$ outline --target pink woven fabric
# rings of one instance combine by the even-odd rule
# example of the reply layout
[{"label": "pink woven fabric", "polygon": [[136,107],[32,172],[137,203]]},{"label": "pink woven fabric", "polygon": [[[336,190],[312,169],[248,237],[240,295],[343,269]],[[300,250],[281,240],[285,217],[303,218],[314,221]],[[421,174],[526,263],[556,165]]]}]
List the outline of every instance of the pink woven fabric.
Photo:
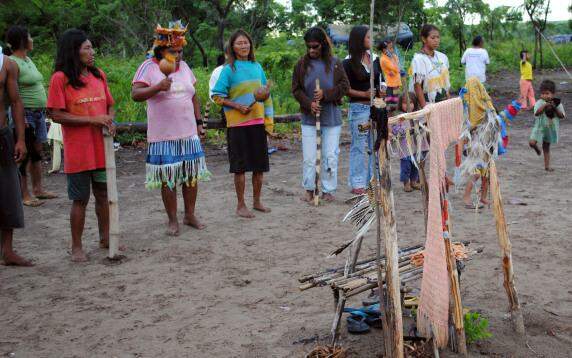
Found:
[{"label": "pink woven fabric", "polygon": [[446,261],[443,234],[441,203],[441,194],[445,194],[445,183],[446,163],[445,152],[448,146],[458,140],[463,120],[463,107],[461,98],[456,98],[430,105],[430,114],[428,120],[430,135],[429,163],[430,171],[428,180],[429,192],[427,231],[419,311],[418,312],[418,329],[423,336],[430,337],[432,331],[440,347],[446,347],[448,339],[448,327],[450,287]]}]

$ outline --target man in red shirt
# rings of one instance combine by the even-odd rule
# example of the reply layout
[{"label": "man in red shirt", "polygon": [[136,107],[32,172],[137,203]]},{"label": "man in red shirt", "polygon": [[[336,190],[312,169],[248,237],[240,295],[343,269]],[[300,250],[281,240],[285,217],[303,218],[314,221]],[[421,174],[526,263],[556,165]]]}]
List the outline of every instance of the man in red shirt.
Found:
[{"label": "man in red shirt", "polygon": [[109,207],[107,196],[105,169],[105,156],[103,140],[102,127],[106,127],[113,134],[114,102],[108,88],[105,73],[94,66],[94,51],[91,43],[82,30],[70,29],[63,34],[59,41],[55,72],[52,76],[49,89],[47,106],[54,121],[62,125],[64,150],[64,171],[67,175],[68,195],[73,202],[70,215],[72,239],[72,261],[77,262],[88,261],[82,247],[82,235],[84,227],[86,207],[90,196],[90,187],[93,188],[100,240],[100,247],[105,248],[109,246]]},{"label": "man in red shirt", "polygon": [[[31,262],[16,254],[12,249],[13,229],[24,227],[24,218],[18,171],[16,164],[22,161],[26,156],[25,135],[24,107],[18,92],[18,68],[15,62],[3,55],[0,47],[0,228],[1,254],[5,265],[28,266],[34,266]],[[11,130],[7,125],[7,114],[6,107],[10,103],[17,136],[15,145]]]}]

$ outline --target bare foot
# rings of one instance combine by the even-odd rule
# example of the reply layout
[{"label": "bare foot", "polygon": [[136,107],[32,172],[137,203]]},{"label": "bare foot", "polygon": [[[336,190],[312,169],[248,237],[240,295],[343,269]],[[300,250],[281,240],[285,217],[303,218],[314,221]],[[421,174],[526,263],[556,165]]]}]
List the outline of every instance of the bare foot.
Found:
[{"label": "bare foot", "polygon": [[324,200],[326,202],[331,202],[335,201],[335,196],[330,193],[324,193],[322,196],[322,200]]},{"label": "bare foot", "polygon": [[410,182],[405,182],[404,185],[404,191],[407,192],[412,192],[413,190],[411,186]]},{"label": "bare foot", "polygon": [[[109,241],[105,240],[101,240],[99,243],[99,247],[102,249],[109,249]],[[128,248],[124,245],[119,245],[118,250],[120,251],[124,251]]]},{"label": "bare foot", "polygon": [[263,203],[257,203],[253,204],[253,209],[257,211],[259,211],[265,213],[270,213],[271,211],[271,209],[266,207],[261,204]]},{"label": "bare foot", "polygon": [[481,198],[480,202],[485,205],[490,205],[490,201],[484,198]]},{"label": "bare foot", "polygon": [[3,257],[4,263],[4,265],[9,266],[31,267],[35,265],[34,264],[13,252],[12,253],[4,255]]},{"label": "bare foot", "polygon": [[314,196],[313,191],[309,190],[306,190],[304,196],[303,196],[299,199],[305,202],[312,202]]},{"label": "bare foot", "polygon": [[422,188],[421,189],[421,184],[418,182],[411,182],[411,185],[412,189],[417,190],[421,190]]},{"label": "bare foot", "polygon": [[236,212],[236,213],[239,217],[248,218],[254,218],[255,216],[249,209],[244,206],[242,207],[237,207]]},{"label": "bare foot", "polygon": [[541,151],[538,146],[536,142],[532,141],[531,142],[530,140],[529,145],[533,150],[534,148],[534,150],[539,157],[541,155]]},{"label": "bare foot", "polygon": [[168,227],[166,233],[168,236],[172,236],[174,237],[179,236],[180,232],[179,231],[179,226],[178,221],[173,221],[175,222],[170,222],[168,223]]},{"label": "bare foot", "polygon": [[54,193],[47,191],[41,191],[43,192],[35,193],[33,194],[39,199],[53,199],[58,198],[58,195]]},{"label": "bare foot", "polygon": [[82,262],[86,262],[88,261],[88,257],[87,256],[82,249],[72,249],[72,252],[71,257],[72,255],[71,261],[74,262],[78,263]]},{"label": "bare foot", "polygon": [[197,216],[194,215],[189,215],[184,218],[183,223],[196,229],[201,230],[205,228],[207,226],[203,224],[195,217]]}]

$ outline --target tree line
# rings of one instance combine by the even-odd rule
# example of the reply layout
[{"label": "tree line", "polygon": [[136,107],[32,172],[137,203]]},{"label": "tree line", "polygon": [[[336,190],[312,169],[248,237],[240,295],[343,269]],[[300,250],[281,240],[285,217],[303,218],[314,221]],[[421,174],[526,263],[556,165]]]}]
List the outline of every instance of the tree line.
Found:
[{"label": "tree line", "polygon": [[[229,32],[237,28],[243,28],[252,34],[255,43],[260,44],[267,35],[281,33],[294,37],[300,35],[309,27],[314,25],[325,26],[336,23],[353,24],[368,23],[370,0],[292,0],[289,8],[276,0],[46,0],[5,0],[0,5],[0,35],[12,24],[26,25],[36,40],[36,46],[43,50],[52,50],[59,35],[72,26],[88,32],[96,47],[104,53],[127,57],[144,53],[151,45],[154,27],[159,23],[165,25],[170,20],[181,19],[188,24],[191,46],[187,49],[193,57],[200,58],[200,63],[206,67],[223,51],[224,41]],[[499,6],[493,9],[483,0],[449,0],[441,7],[435,0],[377,0],[375,22],[382,27],[397,22],[408,23],[415,35],[424,23],[436,23],[456,39],[461,54],[467,46],[467,39],[476,33],[483,34],[488,41],[500,40],[514,36],[525,14],[530,23],[528,32],[534,36],[535,54],[540,52],[539,63],[542,67],[542,37],[539,33],[547,29],[547,16],[550,10],[550,0],[525,0],[522,7]],[[479,24],[469,24],[477,18]]]}]

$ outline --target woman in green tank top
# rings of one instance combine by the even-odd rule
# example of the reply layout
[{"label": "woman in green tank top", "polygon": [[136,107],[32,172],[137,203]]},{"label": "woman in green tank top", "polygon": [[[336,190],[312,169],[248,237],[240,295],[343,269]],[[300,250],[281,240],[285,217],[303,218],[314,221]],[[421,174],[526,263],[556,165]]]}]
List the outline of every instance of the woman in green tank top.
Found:
[{"label": "woman in green tank top", "polygon": [[[6,32],[6,42],[8,46],[5,52],[18,66],[18,84],[20,96],[25,107],[26,129],[26,145],[28,149],[28,155],[20,165],[22,197],[24,205],[31,206],[38,206],[43,204],[42,199],[51,199],[58,196],[45,190],[42,185],[42,179],[41,156],[43,144],[47,141],[47,132],[45,119],[45,109],[47,97],[45,91],[43,77],[36,67],[32,60],[28,57],[28,53],[33,49],[33,40],[26,28],[19,26],[13,26]],[[33,195],[29,193],[27,182],[27,170],[31,172],[32,189]]]}]

